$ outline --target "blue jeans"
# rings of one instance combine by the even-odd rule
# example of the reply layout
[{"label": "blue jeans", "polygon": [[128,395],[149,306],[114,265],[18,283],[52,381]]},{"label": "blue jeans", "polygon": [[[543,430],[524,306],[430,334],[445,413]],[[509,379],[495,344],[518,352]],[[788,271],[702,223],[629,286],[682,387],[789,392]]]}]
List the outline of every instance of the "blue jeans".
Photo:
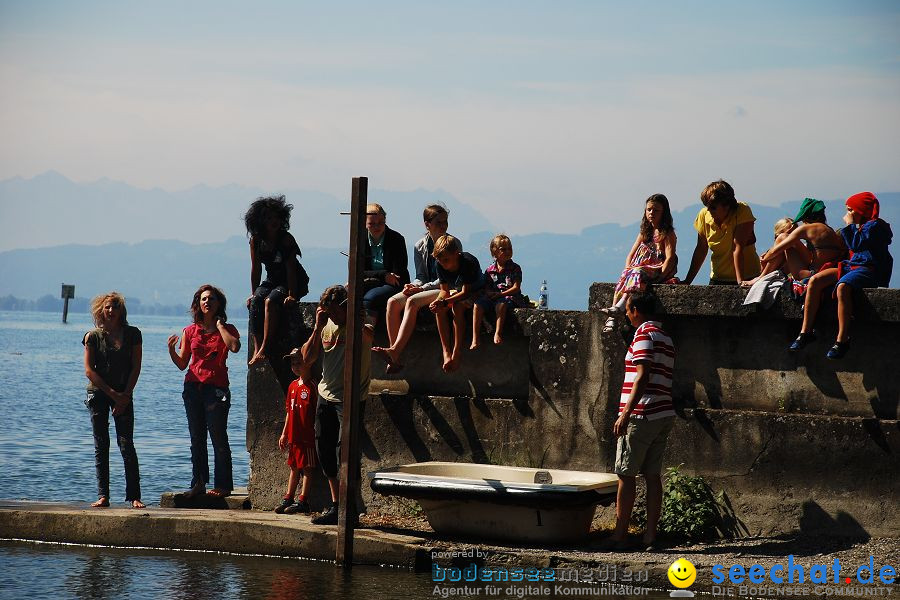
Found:
[{"label": "blue jeans", "polygon": [[[98,497],[110,498],[109,477],[109,449],[110,445],[109,426],[109,414],[115,402],[102,392],[89,390],[85,402],[91,417],[95,455],[95,466],[98,489]],[[141,499],[139,464],[133,442],[134,416],[133,403],[129,403],[127,409],[119,415],[114,415],[117,441],[124,463],[126,482],[125,500],[130,501]]]},{"label": "blue jeans", "polygon": [[232,460],[227,433],[227,420],[231,398],[229,389],[195,382],[185,382],[183,396],[191,442],[192,477],[191,488],[201,483],[205,484],[209,483],[209,471],[207,447],[207,432],[212,443],[214,452],[214,488],[228,492],[233,491]]},{"label": "blue jeans", "polygon": [[384,284],[372,288],[366,291],[362,301],[364,309],[373,314],[381,313],[385,310],[387,302],[391,296],[399,292],[402,288]]}]

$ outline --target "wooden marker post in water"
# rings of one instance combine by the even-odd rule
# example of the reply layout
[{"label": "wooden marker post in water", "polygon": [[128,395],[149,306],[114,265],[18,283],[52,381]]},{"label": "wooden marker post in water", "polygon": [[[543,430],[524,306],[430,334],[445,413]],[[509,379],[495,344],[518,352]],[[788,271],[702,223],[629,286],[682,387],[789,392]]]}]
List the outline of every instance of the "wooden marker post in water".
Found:
[{"label": "wooden marker post in water", "polygon": [[339,479],[338,534],[336,544],[336,561],[347,569],[353,565],[353,527],[359,512],[348,513],[350,506],[356,511],[355,502],[359,485],[360,458],[359,453],[359,415],[360,393],[359,384],[363,343],[362,334],[363,320],[362,315],[362,280],[367,239],[365,231],[367,196],[367,177],[353,177],[350,219],[350,236],[348,270],[348,302],[347,311],[341,451],[341,462]]},{"label": "wooden marker post in water", "polygon": [[61,296],[64,301],[62,320],[63,324],[67,322],[68,305],[70,298],[74,298],[74,294],[75,286],[62,283],[62,287]]}]

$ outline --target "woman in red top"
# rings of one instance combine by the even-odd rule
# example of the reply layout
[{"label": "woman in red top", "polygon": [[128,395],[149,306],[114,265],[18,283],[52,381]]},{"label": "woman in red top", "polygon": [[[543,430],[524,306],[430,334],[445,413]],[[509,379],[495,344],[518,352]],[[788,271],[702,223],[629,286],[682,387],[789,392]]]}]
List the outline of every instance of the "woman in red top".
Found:
[{"label": "woman in red top", "polygon": [[181,370],[188,369],[185,379],[183,397],[190,433],[193,474],[190,491],[185,495],[192,497],[204,493],[209,479],[209,470],[206,439],[208,430],[214,451],[214,489],[209,492],[209,496],[224,497],[233,491],[232,460],[227,434],[227,418],[230,405],[230,394],[226,363],[228,352],[238,352],[240,348],[239,333],[233,325],[227,324],[225,295],[213,285],[206,284],[200,287],[194,295],[191,307],[194,322],[184,329],[180,349],[176,350],[179,336],[173,335],[168,338],[169,354],[174,364]]}]

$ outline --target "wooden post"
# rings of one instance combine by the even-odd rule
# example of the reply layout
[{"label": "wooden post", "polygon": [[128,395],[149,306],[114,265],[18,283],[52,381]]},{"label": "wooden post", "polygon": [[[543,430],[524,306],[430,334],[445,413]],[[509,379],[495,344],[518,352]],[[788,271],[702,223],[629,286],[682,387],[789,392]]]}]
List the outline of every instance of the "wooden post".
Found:
[{"label": "wooden post", "polygon": [[358,512],[348,512],[351,506],[356,511],[355,501],[359,484],[360,459],[359,454],[359,418],[360,390],[359,386],[362,349],[362,280],[367,239],[365,232],[365,223],[367,199],[367,178],[360,177],[352,179],[352,191],[350,221],[350,236],[348,270],[348,301],[347,310],[341,452],[338,510],[338,532],[336,546],[336,562],[346,568],[351,568],[353,560],[353,528]]},{"label": "wooden post", "polygon": [[68,285],[63,283],[62,286],[61,296],[64,300],[64,305],[63,309],[62,322],[67,323],[68,304],[70,298],[74,298],[74,293],[75,285]]}]

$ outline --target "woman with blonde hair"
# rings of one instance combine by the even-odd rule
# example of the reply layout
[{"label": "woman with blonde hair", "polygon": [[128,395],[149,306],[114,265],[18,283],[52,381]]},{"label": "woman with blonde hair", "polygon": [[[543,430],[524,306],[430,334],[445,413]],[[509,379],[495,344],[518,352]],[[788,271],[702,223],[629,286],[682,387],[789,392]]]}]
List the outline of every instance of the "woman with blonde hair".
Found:
[{"label": "woman with blonde hair", "polygon": [[125,298],[116,291],[96,296],[90,304],[95,328],[85,334],[83,340],[85,373],[89,381],[85,403],[90,412],[94,440],[96,473],[98,485],[98,500],[92,503],[92,507],[110,507],[109,474],[109,414],[111,410],[114,419],[117,442],[124,461],[126,480],[125,499],[135,508],[144,508],[141,498],[139,464],[133,441],[134,417],[133,392],[141,371],[142,351],[142,336],[139,329],[128,324]]}]

